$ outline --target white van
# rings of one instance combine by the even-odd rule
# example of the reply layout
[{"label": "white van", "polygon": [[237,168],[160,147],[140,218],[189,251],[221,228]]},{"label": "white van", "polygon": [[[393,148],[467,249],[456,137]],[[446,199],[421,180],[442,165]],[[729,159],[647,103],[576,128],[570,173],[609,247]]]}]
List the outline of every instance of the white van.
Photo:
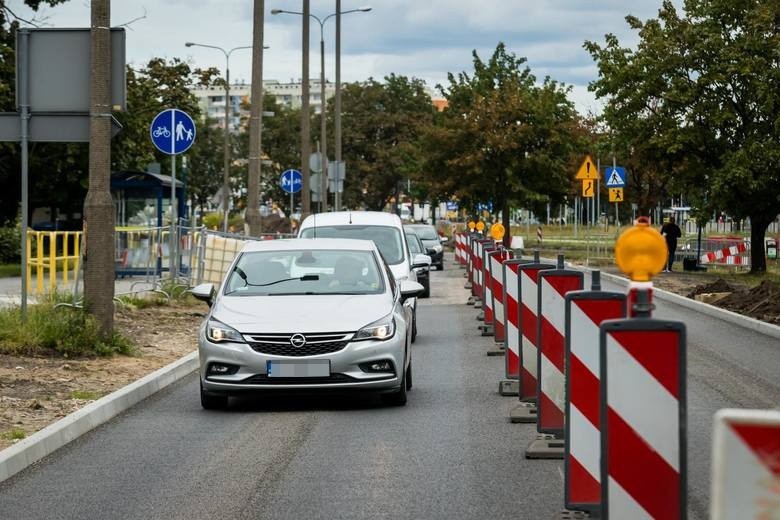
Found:
[{"label": "white van", "polygon": [[[430,265],[430,257],[423,255],[416,255],[412,258],[408,249],[401,220],[397,215],[383,212],[363,211],[345,211],[313,214],[307,217],[300,225],[298,238],[348,238],[370,240],[374,241],[397,281],[406,280],[418,281],[413,269]],[[407,301],[412,313],[412,339],[416,338],[416,297]]]}]

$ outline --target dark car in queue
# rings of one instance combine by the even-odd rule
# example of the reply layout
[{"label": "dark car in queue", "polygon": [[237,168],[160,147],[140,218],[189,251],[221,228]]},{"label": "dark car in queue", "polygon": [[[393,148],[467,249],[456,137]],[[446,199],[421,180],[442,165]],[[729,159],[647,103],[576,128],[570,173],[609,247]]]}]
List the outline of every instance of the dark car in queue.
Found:
[{"label": "dark car in queue", "polygon": [[[420,297],[423,298],[428,298],[430,295],[430,266],[425,266],[423,267],[415,267],[414,270],[416,274],[418,283],[420,283],[424,288],[424,290]],[[412,231],[405,229],[405,236],[407,244],[412,255],[419,254],[427,255],[424,247],[418,236]]]},{"label": "dark car in queue", "polygon": [[414,232],[420,239],[425,249],[425,254],[430,255],[432,265],[441,271],[443,268],[443,248],[442,241],[434,226],[425,224],[410,224],[403,227]]}]

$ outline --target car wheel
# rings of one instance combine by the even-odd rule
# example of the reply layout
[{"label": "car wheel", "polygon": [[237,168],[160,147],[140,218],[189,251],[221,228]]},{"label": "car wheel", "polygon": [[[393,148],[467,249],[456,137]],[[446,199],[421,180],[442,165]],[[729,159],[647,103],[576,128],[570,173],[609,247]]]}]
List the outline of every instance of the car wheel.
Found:
[{"label": "car wheel", "polygon": [[412,364],[410,360],[410,363],[406,373],[405,383],[406,389],[407,391],[412,389],[413,385],[412,368]]},{"label": "car wheel", "polygon": [[217,410],[226,408],[228,403],[228,395],[215,395],[206,393],[203,388],[201,382],[200,391],[200,397],[202,408],[209,410]]},{"label": "car wheel", "polygon": [[416,312],[415,312],[413,316],[412,327],[411,342],[413,343],[416,341],[417,333]]},{"label": "car wheel", "polygon": [[429,298],[430,296],[430,281],[429,281],[425,284],[424,285],[424,292],[422,293],[420,297],[423,298]]},{"label": "car wheel", "polygon": [[437,270],[442,271],[444,270],[443,263],[444,262],[437,264]]}]

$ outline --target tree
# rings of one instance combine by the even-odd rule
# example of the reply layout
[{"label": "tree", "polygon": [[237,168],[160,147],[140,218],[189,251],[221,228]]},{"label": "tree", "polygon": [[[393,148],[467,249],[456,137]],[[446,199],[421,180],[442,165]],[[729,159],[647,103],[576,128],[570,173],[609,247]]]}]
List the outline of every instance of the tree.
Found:
[{"label": "tree", "polygon": [[567,98],[568,88],[546,77],[540,85],[525,64],[526,60],[508,52],[504,44],[499,43],[491,57],[485,62],[473,51],[474,73],[449,74],[449,86],[439,88],[450,104],[428,137],[429,162],[426,169],[430,174],[432,187],[444,196],[454,195],[473,208],[479,202],[492,202],[495,213],[501,212],[504,226],[509,230],[509,208],[512,203],[530,207],[538,213],[547,202],[561,201],[568,190],[573,153],[577,148],[577,118],[572,104]]},{"label": "tree", "polygon": [[[419,175],[422,170],[421,152],[418,143],[424,131],[433,122],[434,110],[422,80],[391,74],[381,83],[373,79],[362,82],[348,84],[343,87],[342,101],[343,141],[343,157],[347,165],[347,177],[344,183],[344,206],[353,208],[366,207],[373,210],[382,210],[396,190],[399,182]],[[334,103],[330,102],[328,108],[332,119]]]},{"label": "tree", "polygon": [[615,35],[607,35],[604,46],[586,41],[585,46],[598,64],[600,76],[590,87],[597,95],[608,99],[605,120],[630,143],[645,146],[667,173],[669,185],[678,190],[684,190],[697,207],[699,220],[719,209],[739,218],[749,218],[751,225],[751,271],[765,272],[764,239],[766,229],[780,212],[780,129],[777,108],[780,104],[780,3],[755,0],[728,2],[709,0],[685,0],[682,16],[670,1],[664,1],[656,18],[643,22],[632,16],[626,18],[630,27],[638,32],[640,40],[636,50],[622,47]]}]

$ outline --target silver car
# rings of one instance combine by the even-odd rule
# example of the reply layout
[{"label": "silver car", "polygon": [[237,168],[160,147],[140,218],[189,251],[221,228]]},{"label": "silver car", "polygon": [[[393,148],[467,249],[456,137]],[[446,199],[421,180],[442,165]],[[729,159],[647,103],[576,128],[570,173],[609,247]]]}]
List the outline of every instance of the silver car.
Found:
[{"label": "silver car", "polygon": [[422,285],[411,281],[396,282],[373,241],[345,239],[294,239],[247,243],[234,260],[218,290],[211,284],[201,284],[192,291],[194,296],[207,302],[211,308],[199,331],[200,389],[202,407],[209,409],[225,407],[229,395],[258,390],[285,390],[358,389],[378,391],[389,404],[404,405],[412,384],[411,341],[411,309],[403,302],[422,293]]}]

